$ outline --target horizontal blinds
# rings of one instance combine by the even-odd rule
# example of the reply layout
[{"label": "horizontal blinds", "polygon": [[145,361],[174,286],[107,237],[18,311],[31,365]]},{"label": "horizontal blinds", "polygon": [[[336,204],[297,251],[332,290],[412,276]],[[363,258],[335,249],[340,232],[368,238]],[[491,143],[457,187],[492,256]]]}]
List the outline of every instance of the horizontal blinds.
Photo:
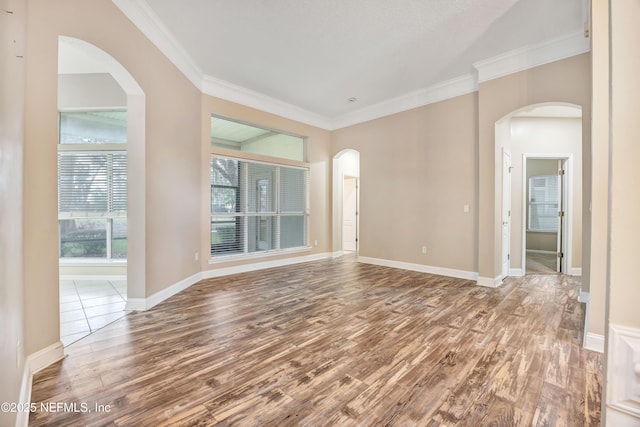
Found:
[{"label": "horizontal blinds", "polygon": [[308,171],[301,169],[282,167],[280,173],[280,209],[282,213],[291,213],[304,214],[306,210],[306,190],[308,186]]},{"label": "horizontal blinds", "polygon": [[307,246],[308,204],[307,200],[308,176],[307,169],[258,162],[238,160],[212,155],[211,164],[211,252],[212,256],[239,253],[247,253]]},{"label": "horizontal blinds", "polygon": [[100,216],[115,216],[126,213],[127,205],[127,154],[122,152],[59,152],[58,157],[58,208],[60,213],[68,217],[83,216],[100,214]]},{"label": "horizontal blinds", "polygon": [[529,230],[534,231],[546,231],[553,232],[558,230],[559,192],[559,177],[556,175],[549,175],[545,176],[534,176],[530,178],[529,187]]}]

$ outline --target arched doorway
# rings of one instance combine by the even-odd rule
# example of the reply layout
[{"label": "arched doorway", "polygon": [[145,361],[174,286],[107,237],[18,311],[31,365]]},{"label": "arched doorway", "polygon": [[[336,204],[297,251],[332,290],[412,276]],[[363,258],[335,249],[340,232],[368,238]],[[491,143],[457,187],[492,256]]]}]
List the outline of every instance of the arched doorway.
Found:
[{"label": "arched doorway", "polygon": [[[580,106],[566,103],[543,103],[528,106],[515,110],[495,123],[495,150],[496,162],[504,166],[495,169],[496,194],[495,205],[501,209],[495,214],[500,216],[501,232],[496,241],[500,249],[502,270],[500,276],[520,276],[527,273],[527,260],[533,253],[550,259],[547,272],[580,275],[582,240],[582,110]],[[543,188],[532,189],[532,183],[546,183],[548,191]],[[505,165],[505,159],[509,159],[509,165]]]},{"label": "arched doorway", "polygon": [[[59,40],[58,63],[58,104],[60,127],[58,146],[60,251],[60,333],[62,344],[67,345],[123,316],[127,298],[131,296],[144,295],[144,239],[144,202],[145,102],[144,93],[131,74],[115,59],[99,48],[82,40],[61,36]],[[77,287],[82,282],[82,291]]]},{"label": "arched doorway", "polygon": [[352,253],[357,254],[359,246],[359,219],[360,173],[360,152],[350,149],[345,149],[336,154],[333,159],[333,247],[334,255],[341,255],[345,253]]}]

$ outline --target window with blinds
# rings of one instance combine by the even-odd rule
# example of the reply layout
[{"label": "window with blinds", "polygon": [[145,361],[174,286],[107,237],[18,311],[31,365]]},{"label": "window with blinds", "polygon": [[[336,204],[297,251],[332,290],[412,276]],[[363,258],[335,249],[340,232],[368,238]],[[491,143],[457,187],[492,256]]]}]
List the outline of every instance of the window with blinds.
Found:
[{"label": "window with blinds", "polygon": [[557,232],[559,224],[558,210],[559,212],[559,178],[556,174],[546,176],[534,176],[530,177],[529,182],[528,219],[528,231],[551,232]]},{"label": "window with blinds", "polygon": [[307,200],[308,184],[308,169],[236,159],[214,155],[211,159],[211,257],[236,254],[246,254],[269,251],[276,251],[307,246],[308,204]]},{"label": "window with blinds", "polygon": [[58,155],[58,202],[61,258],[88,258],[127,259],[127,162],[126,139],[126,111],[77,111],[60,113],[60,127]]},{"label": "window with blinds", "polygon": [[84,217],[99,214],[103,217],[115,217],[126,216],[127,208],[127,152],[73,152],[59,152],[58,157],[58,206],[60,218]]}]

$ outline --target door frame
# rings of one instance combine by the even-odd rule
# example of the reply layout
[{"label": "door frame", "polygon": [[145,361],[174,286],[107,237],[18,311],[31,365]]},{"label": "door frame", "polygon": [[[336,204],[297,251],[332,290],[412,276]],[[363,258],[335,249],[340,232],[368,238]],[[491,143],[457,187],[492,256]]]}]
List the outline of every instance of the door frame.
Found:
[{"label": "door frame", "polygon": [[573,155],[568,153],[523,153],[522,158],[522,241],[522,274],[526,275],[526,260],[527,206],[528,200],[526,196],[528,183],[527,176],[527,160],[531,159],[550,160],[559,160],[563,162],[563,167],[565,171],[564,180],[562,180],[562,204],[564,207],[565,216],[561,222],[562,230],[561,246],[560,250],[564,255],[564,261],[560,273],[569,275],[572,270],[572,239],[573,217]]},{"label": "door frame", "polygon": [[[511,180],[512,160],[510,151],[503,146],[501,160],[502,179],[501,186],[502,195],[501,214],[501,227],[500,231],[502,243],[501,258],[501,280],[508,276],[511,264],[510,260],[511,244],[511,222],[512,184]],[[505,167],[507,156],[508,158],[508,166]],[[506,227],[506,240],[505,237],[505,225]],[[505,215],[505,207],[508,212]]]}]

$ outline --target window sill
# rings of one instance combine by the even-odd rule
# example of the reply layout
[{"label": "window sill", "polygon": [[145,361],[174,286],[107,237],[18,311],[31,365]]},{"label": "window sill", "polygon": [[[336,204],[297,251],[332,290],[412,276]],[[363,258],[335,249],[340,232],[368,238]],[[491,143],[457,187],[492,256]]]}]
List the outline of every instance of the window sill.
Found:
[{"label": "window sill", "polygon": [[310,252],[313,248],[310,246],[305,246],[296,248],[280,250],[261,251],[259,252],[237,254],[225,255],[220,255],[209,259],[208,264],[217,264],[235,261],[257,259],[280,255],[286,255],[306,252]]},{"label": "window sill", "polygon": [[91,267],[120,266],[127,267],[127,260],[102,259],[80,258],[75,259],[65,258],[60,258],[58,263],[62,266],[67,267]]}]

